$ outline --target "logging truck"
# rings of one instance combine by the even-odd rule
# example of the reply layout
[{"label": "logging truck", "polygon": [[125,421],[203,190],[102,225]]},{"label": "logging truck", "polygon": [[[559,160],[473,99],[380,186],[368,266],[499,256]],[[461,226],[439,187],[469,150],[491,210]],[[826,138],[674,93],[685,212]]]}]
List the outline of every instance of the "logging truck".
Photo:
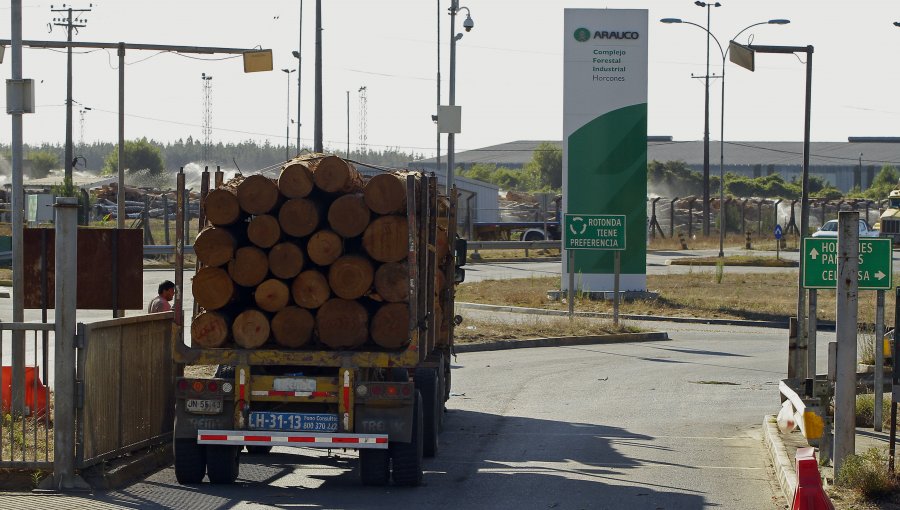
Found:
[{"label": "logging truck", "polygon": [[465,241],[456,242],[456,199],[438,194],[436,177],[424,173],[386,172],[365,181],[351,163],[333,155],[307,154],[284,163],[277,179],[257,174],[219,182],[202,198],[204,227],[193,242],[198,268],[191,283],[196,308],[190,328],[190,346],[179,342],[174,357],[180,365],[218,365],[214,378],[180,377],[176,382],[174,449],[176,479],[181,483],[233,483],[238,476],[242,451],[265,455],[273,446],[358,450],[360,479],[364,485],[419,485],[423,477],[422,458],[436,455],[446,402],[450,394],[450,359],[453,345],[454,287],[464,276]]},{"label": "logging truck", "polygon": [[889,192],[887,209],[880,215],[879,228],[882,237],[890,238],[895,246],[900,244],[900,189],[895,189]]}]

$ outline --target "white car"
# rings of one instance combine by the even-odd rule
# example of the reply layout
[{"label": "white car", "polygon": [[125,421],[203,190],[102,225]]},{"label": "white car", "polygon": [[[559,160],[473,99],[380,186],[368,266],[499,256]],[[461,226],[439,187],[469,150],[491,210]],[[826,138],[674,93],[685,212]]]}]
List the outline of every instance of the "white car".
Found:
[{"label": "white car", "polygon": [[[812,237],[837,237],[838,233],[838,220],[829,220],[822,225],[817,231],[812,234]],[[879,237],[879,231],[871,229],[865,220],[859,219],[859,237]]]}]

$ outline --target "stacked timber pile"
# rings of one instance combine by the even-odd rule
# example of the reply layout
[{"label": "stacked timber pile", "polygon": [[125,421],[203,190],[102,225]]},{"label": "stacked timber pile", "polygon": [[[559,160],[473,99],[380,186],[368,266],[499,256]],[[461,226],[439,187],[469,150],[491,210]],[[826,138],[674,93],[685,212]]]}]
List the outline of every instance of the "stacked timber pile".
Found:
[{"label": "stacked timber pile", "polygon": [[191,330],[194,346],[209,348],[234,346],[250,349],[263,347],[352,349],[377,347],[397,350],[409,342],[409,277],[407,259],[409,249],[406,173],[385,173],[365,181],[352,164],[334,155],[306,154],[285,163],[277,180],[260,175],[237,176],[210,192],[205,201],[205,214],[211,225],[198,233],[193,248],[202,267],[193,279],[193,295],[202,310],[194,319]]}]

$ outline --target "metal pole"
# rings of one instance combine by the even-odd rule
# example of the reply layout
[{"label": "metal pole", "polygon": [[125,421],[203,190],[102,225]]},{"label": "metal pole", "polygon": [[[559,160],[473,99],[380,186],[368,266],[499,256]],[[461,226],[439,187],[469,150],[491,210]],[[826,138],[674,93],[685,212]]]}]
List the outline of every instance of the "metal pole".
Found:
[{"label": "metal pole", "polygon": [[703,214],[703,233],[706,238],[710,235],[710,209],[709,205],[710,181],[710,114],[710,92],[709,87],[710,65],[710,44],[711,34],[710,30],[711,12],[711,5],[707,3],[707,36],[705,88],[705,115],[704,138],[703,179],[703,201],[704,205]]},{"label": "metal pole", "polygon": [[838,266],[836,315],[836,336],[838,345],[835,388],[835,415],[834,472],[839,473],[846,455],[855,454],[855,414],[858,301],[858,223],[859,213],[855,211],[841,211],[839,215],[839,228],[837,244]]},{"label": "metal pole", "polygon": [[[11,113],[12,127],[12,186],[11,191],[12,215],[12,251],[13,307],[12,318],[13,322],[24,322],[24,255],[23,229],[24,213],[23,165],[23,113],[19,111]],[[13,362],[12,381],[14,390],[11,395],[13,412],[23,413],[25,401],[25,331],[12,331],[11,353]],[[11,31],[12,37],[11,50],[12,80],[22,80],[22,0],[11,0]]]},{"label": "metal pole", "polygon": [[[896,355],[892,355],[892,380],[890,429],[889,442],[889,472],[894,475],[894,463],[895,451],[896,429],[897,407],[898,396],[900,396],[900,389],[897,385],[900,374],[900,358]],[[897,353],[897,348],[900,343],[900,316],[900,287],[897,287],[895,297],[895,311],[894,336],[891,348],[893,353]]]},{"label": "metal pole", "polygon": [[815,380],[817,369],[817,361],[816,357],[817,351],[817,289],[809,289],[809,338],[806,365],[807,369],[806,373],[808,379]]},{"label": "metal pole", "polygon": [[[441,37],[440,39],[441,0],[436,0],[437,12],[437,40],[436,44],[437,48],[437,63],[436,86],[437,91],[436,104],[436,111],[438,111],[441,103],[441,90],[440,43]],[[441,167],[441,133],[439,127],[436,130],[436,171],[439,175]]]},{"label": "metal pole", "polygon": [[300,0],[299,37],[297,59],[298,57],[298,69],[297,92],[298,96],[297,107],[297,129],[296,142],[297,146],[296,150],[298,156],[301,151],[301,136],[300,132],[301,124],[301,106],[302,64],[302,39],[303,17],[303,0]]},{"label": "metal pole", "polygon": [[[459,6],[458,0],[451,0],[450,15],[450,38],[449,101],[449,106],[455,106],[456,46],[455,19]],[[447,148],[448,152],[447,159],[447,185],[448,195],[452,188],[454,180],[455,150],[455,134],[451,132],[447,136]]]},{"label": "metal pole", "polygon": [[[812,64],[813,46],[807,46],[806,80],[805,116],[804,139],[802,187],[800,229],[800,239],[808,235],[809,223],[809,176],[811,99]],[[804,316],[806,307],[804,290],[802,286],[802,277],[804,269],[804,259],[802,255],[799,259],[798,284],[798,301],[799,345],[806,346],[808,327]],[[858,223],[854,222],[854,232],[858,238],[858,232],[855,227]],[[855,347],[853,353],[854,358],[856,354]],[[854,286],[858,282],[854,278]],[[854,248],[858,251],[858,247]]]},{"label": "metal pole", "polygon": [[346,158],[349,159],[350,157],[350,95],[349,97],[350,92],[349,89],[346,93],[346,117],[347,133]]},{"label": "metal pole", "polygon": [[322,25],[321,0],[316,0],[316,32],[315,65],[316,70],[315,81],[315,116],[314,139],[314,151],[319,153],[323,152],[322,100]]},{"label": "metal pole", "polygon": [[185,215],[185,176],[182,166],[176,176],[176,192],[175,249],[175,278],[176,290],[174,311],[175,315],[175,324],[178,331],[176,341],[180,343],[184,342],[184,323],[183,312],[184,300],[183,293],[184,289],[183,284],[184,229],[186,222]]},{"label": "metal pole", "polygon": [[289,135],[290,117],[289,119],[290,111],[290,77],[291,71],[287,70],[283,70],[286,72],[287,82],[287,92],[286,97],[287,101],[286,114],[286,133],[285,156],[285,161],[288,161],[290,159],[289,154]]},{"label": "metal pole", "polygon": [[884,351],[883,346],[885,294],[884,290],[876,290],[876,317],[874,334],[875,352],[874,395],[874,406],[873,429],[878,432],[882,431],[883,413],[883,393]]},{"label": "metal pole", "polygon": [[574,267],[575,259],[575,251],[570,249],[568,252],[568,262],[567,266],[568,276],[568,293],[567,297],[568,313],[570,320],[574,318],[574,298],[575,276],[575,271]]},{"label": "metal pole", "polygon": [[77,250],[72,249],[77,243],[77,198],[69,197],[58,197],[56,201],[55,250],[55,354],[54,367],[55,389],[54,422],[54,466],[53,483],[56,489],[74,488],[75,414],[75,377],[76,353],[75,346],[76,324]]},{"label": "metal pole", "polygon": [[[65,152],[64,150],[65,158],[64,165],[66,182],[71,182],[72,176],[72,162],[73,158],[72,135],[72,82],[73,78],[72,67],[72,48],[70,45],[67,50],[67,92],[66,101]],[[68,13],[67,42],[72,42],[72,34],[73,30],[72,21],[72,8],[68,8]]]},{"label": "metal pole", "polygon": [[720,190],[719,196],[720,200],[719,223],[719,257],[724,258],[724,250],[725,217],[724,189],[725,185],[724,180],[724,117],[725,95],[725,66],[726,58],[723,52],[722,66],[721,89],[721,109],[720,132],[720,163],[719,168],[720,180],[719,184]]},{"label": "metal pole", "polygon": [[117,228],[124,229],[126,216],[125,207],[125,141],[124,127],[125,123],[124,117],[125,105],[124,96],[125,92],[124,85],[124,71],[125,43],[120,41],[118,49],[118,63],[119,91],[118,98],[119,102],[118,135],[118,163],[117,216]]},{"label": "metal pole", "polygon": [[614,256],[614,294],[613,321],[614,327],[619,327],[619,315],[620,297],[619,293],[620,285],[620,251],[615,251]]}]

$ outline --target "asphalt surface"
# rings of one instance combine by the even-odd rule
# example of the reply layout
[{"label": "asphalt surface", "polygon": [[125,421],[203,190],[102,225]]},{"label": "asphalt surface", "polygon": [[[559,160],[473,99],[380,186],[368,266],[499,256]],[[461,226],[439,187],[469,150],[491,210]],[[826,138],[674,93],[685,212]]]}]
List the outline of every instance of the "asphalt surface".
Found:
[{"label": "asphalt surface", "polygon": [[[647,326],[668,331],[673,341],[572,347],[543,348],[460,354],[454,362],[454,387],[438,457],[426,460],[425,486],[415,489],[361,487],[353,452],[336,452],[330,457],[319,451],[279,449],[268,456],[244,456],[237,486],[178,486],[169,467],[123,489],[80,496],[6,494],[0,497],[1,508],[186,508],[209,509],[298,507],[302,508],[391,509],[401,508],[474,509],[612,509],[783,508],[784,501],[774,481],[761,436],[761,416],[776,412],[779,406],[777,384],[786,367],[785,331],[766,329],[654,323]],[[490,314],[497,320],[523,320],[513,314]],[[834,335],[820,334],[823,343]]]}]

